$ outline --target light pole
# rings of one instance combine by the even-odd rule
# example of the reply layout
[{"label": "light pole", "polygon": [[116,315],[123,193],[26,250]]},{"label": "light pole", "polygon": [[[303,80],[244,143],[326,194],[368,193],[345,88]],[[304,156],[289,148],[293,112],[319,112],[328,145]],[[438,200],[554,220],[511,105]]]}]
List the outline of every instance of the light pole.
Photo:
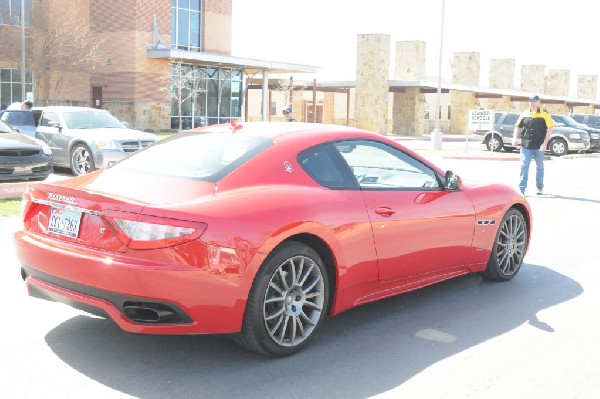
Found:
[{"label": "light pole", "polygon": [[21,101],[24,102],[26,101],[26,60],[25,37],[25,0],[20,0],[20,11],[21,33]]},{"label": "light pole", "polygon": [[442,0],[441,28],[440,41],[439,59],[438,72],[438,83],[436,100],[435,117],[434,121],[435,121],[434,129],[431,134],[431,138],[432,148],[435,150],[442,150],[442,135],[440,129],[441,93],[442,71],[443,41],[444,31],[445,0]]}]

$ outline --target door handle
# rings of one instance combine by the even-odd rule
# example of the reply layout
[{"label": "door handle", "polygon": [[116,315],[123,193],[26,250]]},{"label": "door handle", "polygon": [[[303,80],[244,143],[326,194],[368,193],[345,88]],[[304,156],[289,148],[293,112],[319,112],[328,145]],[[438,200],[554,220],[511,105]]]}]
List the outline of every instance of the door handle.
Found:
[{"label": "door handle", "polygon": [[396,213],[394,212],[391,208],[384,206],[379,206],[375,211],[375,213],[382,216],[389,217]]}]

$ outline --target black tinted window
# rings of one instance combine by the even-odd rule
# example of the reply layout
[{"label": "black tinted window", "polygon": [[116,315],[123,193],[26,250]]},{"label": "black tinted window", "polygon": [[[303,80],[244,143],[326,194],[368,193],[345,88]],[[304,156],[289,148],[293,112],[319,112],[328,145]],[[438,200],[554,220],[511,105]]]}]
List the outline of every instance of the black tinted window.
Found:
[{"label": "black tinted window", "polygon": [[339,163],[335,160],[339,158],[336,152],[332,151],[331,146],[319,146],[303,151],[298,157],[298,162],[313,179],[324,187],[333,188],[355,188],[355,182],[350,179],[347,173],[340,169]]}]

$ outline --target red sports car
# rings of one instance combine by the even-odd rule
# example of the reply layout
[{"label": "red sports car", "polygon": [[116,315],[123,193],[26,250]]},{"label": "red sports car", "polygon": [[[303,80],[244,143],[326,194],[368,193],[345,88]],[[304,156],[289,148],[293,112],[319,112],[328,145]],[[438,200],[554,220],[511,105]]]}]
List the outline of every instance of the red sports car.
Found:
[{"label": "red sports car", "polygon": [[509,280],[517,274],[528,247],[532,216],[526,199],[512,188],[502,185],[468,185],[452,172],[445,172],[386,136],[347,127],[296,123],[246,123],[207,127],[174,135],[99,171],[58,182],[32,184],[24,195],[24,228],[14,234],[23,277],[32,296],[58,301],[112,318],[125,331],[150,334],[231,334],[239,345],[263,354],[283,357],[306,347],[327,315],[334,315],[353,307],[469,273],[479,273],[493,280]]}]

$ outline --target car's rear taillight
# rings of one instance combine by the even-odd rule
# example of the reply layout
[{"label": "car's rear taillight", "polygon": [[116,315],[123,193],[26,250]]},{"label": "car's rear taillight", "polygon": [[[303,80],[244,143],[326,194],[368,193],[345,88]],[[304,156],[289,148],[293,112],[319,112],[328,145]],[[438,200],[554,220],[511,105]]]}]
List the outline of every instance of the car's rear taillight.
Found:
[{"label": "car's rear taillight", "polygon": [[133,218],[134,215],[122,214],[120,215],[112,215],[112,219],[120,230],[119,236],[126,239],[128,246],[133,249],[154,249],[172,246],[184,243],[198,238],[202,235],[206,228],[206,224],[202,223],[143,215]]}]

